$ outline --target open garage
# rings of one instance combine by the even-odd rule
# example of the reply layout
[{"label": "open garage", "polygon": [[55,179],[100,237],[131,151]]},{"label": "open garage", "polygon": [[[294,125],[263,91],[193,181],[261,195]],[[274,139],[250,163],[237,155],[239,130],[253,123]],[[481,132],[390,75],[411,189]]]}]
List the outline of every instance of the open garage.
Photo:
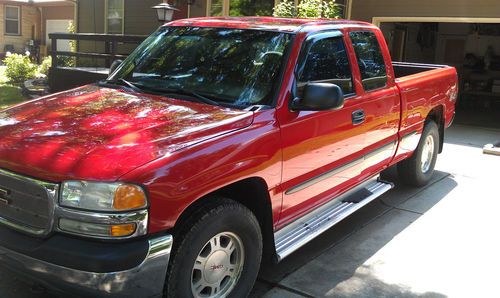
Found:
[{"label": "open garage", "polygon": [[388,43],[393,60],[408,62],[451,65],[456,67],[459,75],[460,91],[457,108],[456,123],[488,127],[500,128],[500,12],[494,7],[499,4],[493,0],[478,0],[414,1],[402,0],[398,1],[384,0],[351,0],[349,12],[350,18],[374,23],[381,28]]}]

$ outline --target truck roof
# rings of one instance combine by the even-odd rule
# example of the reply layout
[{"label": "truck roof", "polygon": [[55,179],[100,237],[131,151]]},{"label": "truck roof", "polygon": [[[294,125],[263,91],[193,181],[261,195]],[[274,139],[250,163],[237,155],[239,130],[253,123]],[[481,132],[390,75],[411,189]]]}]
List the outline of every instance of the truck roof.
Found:
[{"label": "truck roof", "polygon": [[308,27],[315,28],[327,25],[341,28],[342,27],[362,26],[363,27],[373,27],[373,25],[365,22],[339,19],[312,19],[290,18],[266,17],[203,17],[201,18],[194,18],[177,20],[167,23],[166,26],[188,26],[213,27],[247,29],[265,30],[285,32],[297,32]]}]

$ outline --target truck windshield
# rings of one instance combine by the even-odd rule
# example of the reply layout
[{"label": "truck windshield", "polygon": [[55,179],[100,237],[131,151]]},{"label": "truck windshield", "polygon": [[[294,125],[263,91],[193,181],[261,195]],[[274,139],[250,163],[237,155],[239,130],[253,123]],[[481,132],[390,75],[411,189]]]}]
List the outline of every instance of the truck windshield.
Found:
[{"label": "truck windshield", "polygon": [[273,101],[275,87],[280,74],[285,50],[289,45],[292,38],[292,34],[276,32],[227,28],[183,27],[162,27],[143,42],[119,67],[107,80],[112,81],[124,81],[144,91],[153,90],[157,92],[191,94],[208,98],[214,102],[242,107],[254,105],[270,105]]}]

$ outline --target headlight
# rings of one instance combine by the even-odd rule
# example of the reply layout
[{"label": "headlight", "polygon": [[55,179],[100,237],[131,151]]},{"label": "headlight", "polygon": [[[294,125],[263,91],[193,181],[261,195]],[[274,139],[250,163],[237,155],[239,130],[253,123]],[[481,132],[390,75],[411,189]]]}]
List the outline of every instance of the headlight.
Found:
[{"label": "headlight", "polygon": [[59,206],[64,208],[58,208],[56,213],[58,218],[58,230],[62,232],[88,237],[104,239],[131,238],[147,234],[148,216],[148,203],[146,195],[144,191],[140,186],[124,183],[109,183],[78,181],[66,181],[61,186],[61,190],[59,200]]},{"label": "headlight", "polygon": [[67,181],[62,184],[62,188],[60,200],[60,205],[65,207],[74,208],[92,211],[100,211],[111,212],[141,209],[147,207],[147,199],[143,189],[136,185],[120,183],[106,183],[79,181]]}]

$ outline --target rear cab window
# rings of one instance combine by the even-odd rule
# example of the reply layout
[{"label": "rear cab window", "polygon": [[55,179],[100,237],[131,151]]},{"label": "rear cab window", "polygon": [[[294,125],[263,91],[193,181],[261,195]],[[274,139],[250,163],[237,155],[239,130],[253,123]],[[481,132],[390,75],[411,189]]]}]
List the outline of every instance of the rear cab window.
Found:
[{"label": "rear cab window", "polygon": [[358,64],[360,70],[363,87],[365,91],[369,91],[381,88],[387,86],[387,75],[385,62],[382,53],[380,45],[375,34],[370,31],[354,31],[349,33],[350,38],[355,52]]},{"label": "rear cab window", "polygon": [[321,39],[311,39],[305,48],[306,54],[299,72],[299,77],[297,85],[298,94],[301,95],[306,84],[311,82],[318,83],[330,83],[338,85],[342,90],[345,96],[354,95],[353,81],[347,51],[342,36],[328,37]]}]

